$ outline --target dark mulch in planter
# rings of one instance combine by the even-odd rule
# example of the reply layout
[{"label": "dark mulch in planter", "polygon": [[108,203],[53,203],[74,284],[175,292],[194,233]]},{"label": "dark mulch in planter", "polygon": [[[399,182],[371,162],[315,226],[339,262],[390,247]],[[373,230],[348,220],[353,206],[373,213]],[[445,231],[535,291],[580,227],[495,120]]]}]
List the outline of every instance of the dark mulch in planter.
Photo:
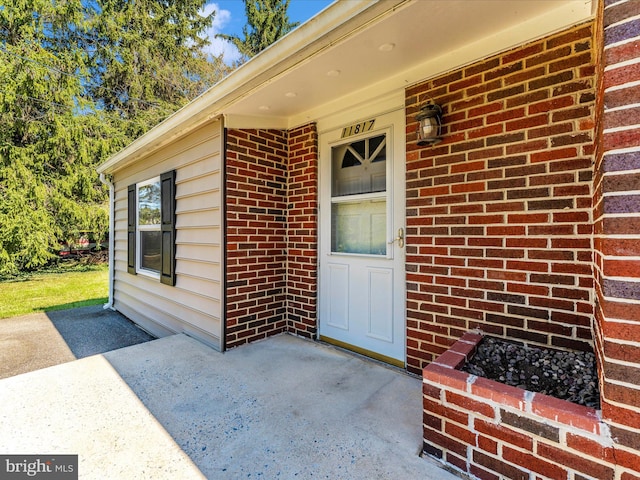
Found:
[{"label": "dark mulch in planter", "polygon": [[592,352],[568,352],[520,345],[491,337],[484,337],[478,346],[476,353],[462,369],[466,372],[530,391],[541,393],[582,405],[599,409],[600,401],[595,356]]}]

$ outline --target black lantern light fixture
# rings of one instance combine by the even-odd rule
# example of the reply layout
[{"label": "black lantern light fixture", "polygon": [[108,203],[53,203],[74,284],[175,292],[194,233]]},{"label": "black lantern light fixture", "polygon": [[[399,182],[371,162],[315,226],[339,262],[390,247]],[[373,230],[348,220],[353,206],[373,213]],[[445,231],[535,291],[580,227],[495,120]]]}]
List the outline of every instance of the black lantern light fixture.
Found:
[{"label": "black lantern light fixture", "polygon": [[432,145],[441,141],[442,110],[440,106],[429,100],[420,110],[420,112],[416,117],[416,119],[419,123],[417,133],[417,144],[420,146]]}]

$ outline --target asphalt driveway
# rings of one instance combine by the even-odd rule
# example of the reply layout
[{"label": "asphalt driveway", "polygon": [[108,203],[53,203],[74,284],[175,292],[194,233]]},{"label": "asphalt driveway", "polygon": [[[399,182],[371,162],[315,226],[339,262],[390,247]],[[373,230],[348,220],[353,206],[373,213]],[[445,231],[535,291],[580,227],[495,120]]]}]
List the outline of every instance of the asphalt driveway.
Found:
[{"label": "asphalt driveway", "polygon": [[0,319],[0,379],[28,372],[125,347],[155,339],[119,313],[98,305],[43,313],[35,313],[7,319]]},{"label": "asphalt driveway", "polygon": [[283,334],[220,354],[186,335],[175,335],[61,364],[0,380],[0,449],[1,453],[44,454],[78,454],[80,479],[124,478],[128,479],[231,478],[428,479],[448,480],[458,478],[428,459],[421,458],[421,381],[404,373],[326,345]]}]

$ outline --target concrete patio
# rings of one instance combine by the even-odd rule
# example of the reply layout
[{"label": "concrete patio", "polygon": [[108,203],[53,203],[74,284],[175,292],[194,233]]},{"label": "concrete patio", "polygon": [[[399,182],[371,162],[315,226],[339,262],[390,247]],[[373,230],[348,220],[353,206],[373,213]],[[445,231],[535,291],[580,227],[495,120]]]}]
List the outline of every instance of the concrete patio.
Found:
[{"label": "concrete patio", "polygon": [[79,454],[79,478],[175,479],[180,478],[228,478],[435,479],[442,480],[459,478],[418,455],[421,448],[421,381],[404,373],[324,345],[283,334],[221,354],[184,335],[175,335],[0,380],[0,452],[30,454]]}]

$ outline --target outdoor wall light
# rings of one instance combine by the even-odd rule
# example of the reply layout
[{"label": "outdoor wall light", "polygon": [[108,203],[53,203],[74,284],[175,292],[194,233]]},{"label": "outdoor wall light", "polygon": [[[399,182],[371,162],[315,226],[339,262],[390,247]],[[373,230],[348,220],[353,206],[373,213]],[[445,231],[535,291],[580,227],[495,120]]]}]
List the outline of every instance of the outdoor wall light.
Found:
[{"label": "outdoor wall light", "polygon": [[430,101],[429,101],[420,109],[420,113],[416,117],[419,123],[417,134],[417,144],[420,146],[432,145],[441,141],[442,110],[440,106]]}]

